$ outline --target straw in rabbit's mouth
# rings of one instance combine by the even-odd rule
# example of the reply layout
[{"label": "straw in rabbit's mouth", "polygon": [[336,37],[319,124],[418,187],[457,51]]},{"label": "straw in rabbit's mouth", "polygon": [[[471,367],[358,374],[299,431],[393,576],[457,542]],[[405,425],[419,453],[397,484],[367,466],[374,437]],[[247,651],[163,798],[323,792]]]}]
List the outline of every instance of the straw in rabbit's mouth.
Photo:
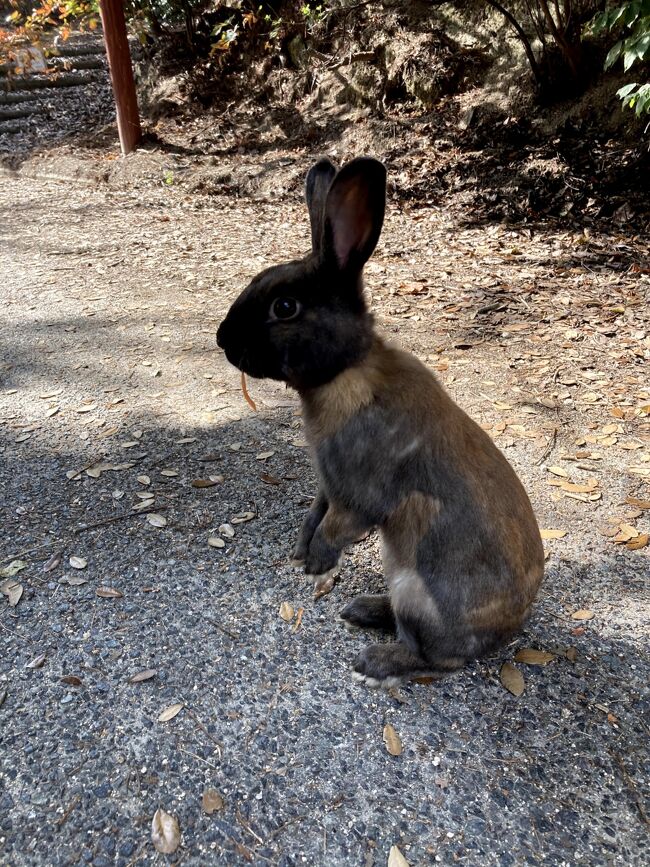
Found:
[{"label": "straw in rabbit's mouth", "polygon": [[246,381],[246,375],[242,370],[241,375],[241,387],[243,395],[246,401],[252,409],[256,412],[257,408],[255,403],[251,397],[248,391]]}]

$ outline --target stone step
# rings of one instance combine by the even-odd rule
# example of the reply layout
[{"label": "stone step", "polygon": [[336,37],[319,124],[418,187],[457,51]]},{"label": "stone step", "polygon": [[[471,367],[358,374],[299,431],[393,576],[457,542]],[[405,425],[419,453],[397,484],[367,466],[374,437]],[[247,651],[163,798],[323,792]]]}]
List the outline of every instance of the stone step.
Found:
[{"label": "stone step", "polygon": [[47,68],[52,69],[72,71],[92,69],[103,69],[107,68],[107,64],[105,55],[91,54],[79,56],[56,56],[48,58],[47,63]]},{"label": "stone step", "polygon": [[101,36],[93,36],[91,37],[87,34],[80,34],[65,40],[58,36],[54,39],[53,48],[57,55],[65,57],[81,57],[86,55],[99,54],[104,54],[105,52],[103,40]]},{"label": "stone step", "polygon": [[29,104],[28,106],[20,105],[9,107],[0,106],[0,121],[29,117],[36,113],[40,112],[41,108],[38,104]]},{"label": "stone step", "polygon": [[41,98],[41,93],[38,91],[27,92],[29,91],[19,91],[1,92],[0,90],[0,106],[17,104],[37,100]]},{"label": "stone step", "polygon": [[87,84],[100,78],[94,69],[83,72],[64,72],[53,75],[16,76],[12,78],[0,79],[0,94],[18,90],[35,90],[49,88],[61,88],[78,86]]}]

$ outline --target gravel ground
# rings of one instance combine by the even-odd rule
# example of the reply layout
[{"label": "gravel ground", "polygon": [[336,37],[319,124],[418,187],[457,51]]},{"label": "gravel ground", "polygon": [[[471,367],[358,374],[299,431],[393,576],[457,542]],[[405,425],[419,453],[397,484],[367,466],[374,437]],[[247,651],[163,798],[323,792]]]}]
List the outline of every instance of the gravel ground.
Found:
[{"label": "gravel ground", "polygon": [[[524,283],[547,276],[561,330],[542,325],[534,306],[520,304],[518,320],[531,326],[479,340],[468,285],[480,282],[515,242],[506,228],[463,230],[437,211],[428,223],[394,209],[368,279],[380,325],[430,361],[454,396],[490,429],[520,473],[544,527],[566,529],[566,537],[548,541],[547,575],[533,618],[512,645],[439,684],[408,684],[387,694],[351,681],[349,663],[370,637],[343,629],[335,615],[356,592],[382,587],[377,539],[354,546],[334,592],[314,603],[304,577],[286,564],[297,528],[314,489],[294,396],[275,383],[250,383],[259,412],[244,404],[237,376],[216,349],[213,333],[233,297],[258,268],[303,249],[308,233],[302,208],[192,197],[171,187],[131,193],[34,180],[0,179],[0,271],[2,278],[0,389],[1,564],[26,563],[15,577],[24,590],[15,607],[0,597],[0,696],[0,863],[15,865],[251,864],[385,867],[394,844],[411,865],[639,865],[648,863],[648,552],[615,545],[596,529],[612,515],[647,534],[648,511],[625,504],[626,496],[649,499],[647,473],[647,307],[635,305],[611,353],[596,327],[572,356],[566,333],[583,292],[616,305],[615,295],[647,292],[647,276],[632,267],[642,248],[604,238],[601,262],[570,263],[557,252],[561,237],[550,233],[500,260],[500,284],[524,295]],[[573,467],[565,456],[590,431],[603,453],[585,472],[599,474],[599,501],[562,498],[548,466]],[[539,382],[531,357],[553,359],[546,381],[552,404],[532,407],[534,431],[512,419],[517,388]],[[514,697],[500,684],[499,671],[521,647],[551,651],[556,657],[546,667],[516,663],[526,681],[523,695]],[[150,842],[151,818],[159,806],[179,818],[183,845],[166,860]],[[415,308],[390,292],[434,276],[441,288]],[[153,509],[167,521],[159,528],[131,509],[145,490],[154,492]],[[390,723],[402,742],[402,755],[390,756],[381,736]],[[207,787],[219,791],[224,807],[207,816],[201,798]],[[630,452],[604,440],[600,428],[614,421]],[[604,401],[580,400],[578,392],[587,372]],[[168,722],[157,721],[161,711],[178,702],[184,708]],[[277,615],[284,601],[297,612],[290,623]],[[150,668],[156,675],[136,684],[129,678]],[[212,476],[218,483],[199,489],[190,482]],[[578,609],[589,609],[591,620],[572,619]],[[624,417],[610,414],[612,392]],[[222,549],[207,545],[213,535],[225,539]],[[84,558],[85,568],[73,569],[69,557]],[[469,255],[480,239],[488,252]],[[44,572],[58,551],[62,563]],[[234,537],[218,529],[231,522]]]}]

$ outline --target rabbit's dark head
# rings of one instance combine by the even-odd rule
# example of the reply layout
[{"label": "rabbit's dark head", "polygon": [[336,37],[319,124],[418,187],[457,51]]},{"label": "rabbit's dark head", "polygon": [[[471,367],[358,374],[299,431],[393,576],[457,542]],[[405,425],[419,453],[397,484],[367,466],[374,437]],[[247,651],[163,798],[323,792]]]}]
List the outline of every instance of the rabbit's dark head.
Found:
[{"label": "rabbit's dark head", "polygon": [[217,341],[231,363],[249,375],[285,381],[300,390],[324,384],[365,356],[372,341],[372,318],[367,311],[363,297],[362,269],[378,242],[384,217],[386,173],[383,165],[374,159],[360,158],[349,163],[337,173],[335,166],[327,159],[320,160],[309,172],[306,184],[306,198],[311,222],[312,252],[308,257],[269,268],[257,275],[234,303],[218,330]]}]

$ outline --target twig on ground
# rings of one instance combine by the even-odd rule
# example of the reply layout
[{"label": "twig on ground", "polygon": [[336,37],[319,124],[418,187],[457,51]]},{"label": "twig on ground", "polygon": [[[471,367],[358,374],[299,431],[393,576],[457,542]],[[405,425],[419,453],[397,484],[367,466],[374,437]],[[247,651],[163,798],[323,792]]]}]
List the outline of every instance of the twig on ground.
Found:
[{"label": "twig on ground", "polygon": [[151,513],[156,513],[168,509],[168,506],[158,506],[145,509],[120,513],[119,515],[113,516],[91,524],[85,524],[73,531],[73,535],[77,535],[85,531],[119,521],[126,518]]}]

